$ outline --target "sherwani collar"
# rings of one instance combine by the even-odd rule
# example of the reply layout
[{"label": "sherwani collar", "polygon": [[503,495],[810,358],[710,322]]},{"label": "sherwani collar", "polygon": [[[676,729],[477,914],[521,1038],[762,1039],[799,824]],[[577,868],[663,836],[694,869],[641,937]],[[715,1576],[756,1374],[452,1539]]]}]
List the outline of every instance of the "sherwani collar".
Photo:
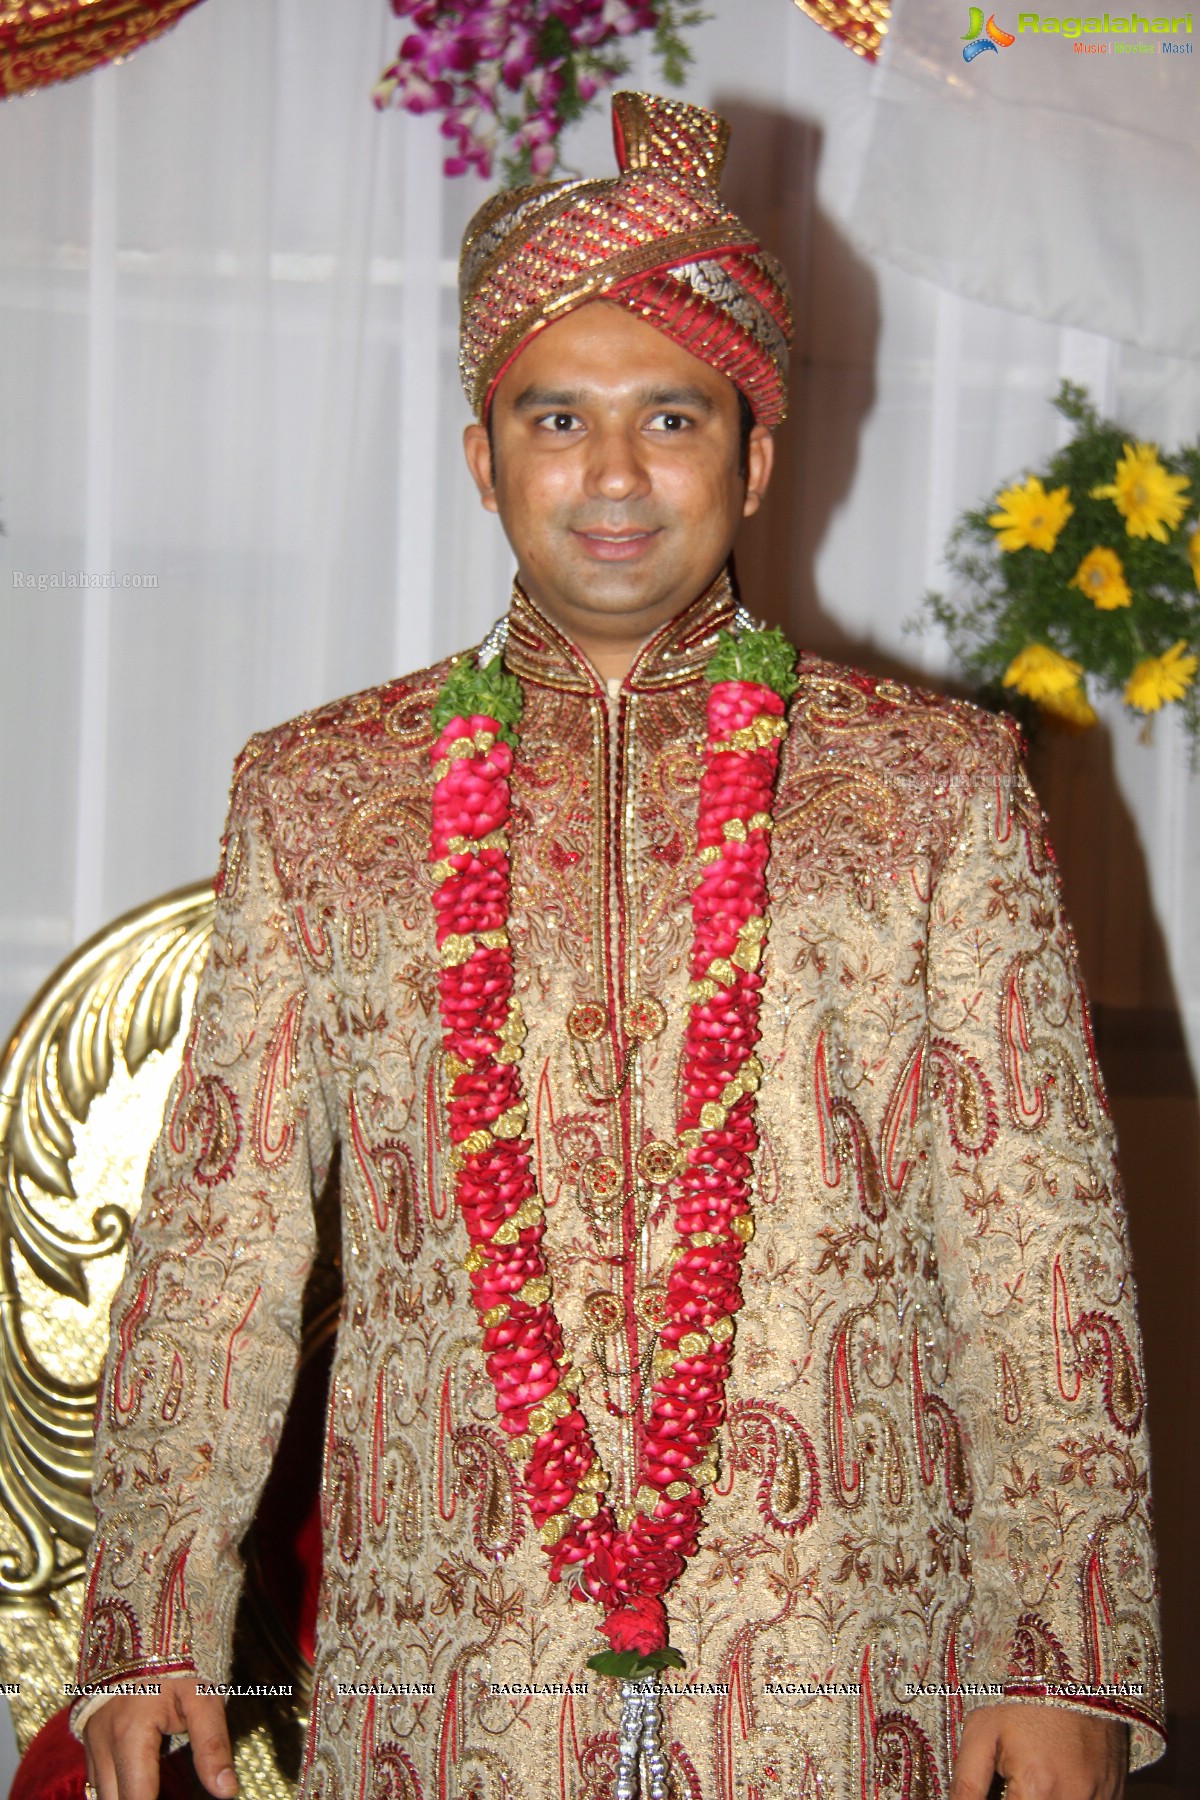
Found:
[{"label": "sherwani collar", "polygon": [[[715,648],[720,630],[731,627],[737,606],[727,572],[723,570],[713,585],[661,627],[639,650],[623,685],[630,692],[646,692],[672,688],[697,679]],[[585,655],[543,613],[515,581],[507,619],[508,631],[504,657],[507,668],[522,680],[553,689],[593,694],[604,692],[604,685]]]}]

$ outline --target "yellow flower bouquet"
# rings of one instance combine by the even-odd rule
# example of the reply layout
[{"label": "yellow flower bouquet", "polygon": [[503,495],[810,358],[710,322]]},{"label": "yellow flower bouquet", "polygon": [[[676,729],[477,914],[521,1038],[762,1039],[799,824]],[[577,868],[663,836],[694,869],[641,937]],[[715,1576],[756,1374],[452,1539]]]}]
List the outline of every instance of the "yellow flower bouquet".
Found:
[{"label": "yellow flower bouquet", "polygon": [[1080,730],[1096,722],[1092,694],[1119,691],[1126,706],[1147,718],[1168,704],[1179,704],[1194,745],[1200,746],[1197,672],[1200,665],[1200,442],[1168,454],[1155,444],[1132,441],[1117,425],[1100,418],[1084,390],[1064,381],[1053,404],[1077,429],[1042,473],[1029,473],[959,519],[946,558],[957,580],[954,592],[926,596],[923,620],[941,625],[958,663],[989,697]]}]

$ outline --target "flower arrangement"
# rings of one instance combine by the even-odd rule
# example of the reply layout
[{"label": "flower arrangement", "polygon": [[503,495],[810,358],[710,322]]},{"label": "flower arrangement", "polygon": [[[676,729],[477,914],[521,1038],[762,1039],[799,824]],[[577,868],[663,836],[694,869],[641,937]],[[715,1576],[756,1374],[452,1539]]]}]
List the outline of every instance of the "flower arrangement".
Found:
[{"label": "flower arrangement", "polygon": [[962,585],[957,593],[927,595],[923,617],[942,626],[959,665],[986,691],[1008,703],[1017,695],[1055,722],[1079,730],[1096,722],[1090,692],[1119,692],[1126,706],[1148,720],[1166,705],[1179,704],[1194,745],[1200,748],[1200,713],[1196,682],[1200,644],[1200,441],[1169,454],[1153,443],[1134,442],[1114,423],[1100,418],[1084,390],[1064,381],[1053,404],[1077,429],[1044,470],[1005,487],[983,507],[964,513],[952,535],[946,560]]},{"label": "flower arrangement", "polygon": [[498,0],[390,0],[395,14],[409,23],[396,60],[383,74],[372,95],[378,108],[397,105],[415,113],[441,112],[441,133],[453,144],[442,166],[449,177],[473,170],[488,179],[499,150],[504,184],[511,186],[552,177],[560,168],[560,136],[565,127],[580,117],[601,89],[629,71],[621,45],[639,32],[651,31],[665,80],[680,85],[692,56],[682,34],[706,16],[692,0]]}]

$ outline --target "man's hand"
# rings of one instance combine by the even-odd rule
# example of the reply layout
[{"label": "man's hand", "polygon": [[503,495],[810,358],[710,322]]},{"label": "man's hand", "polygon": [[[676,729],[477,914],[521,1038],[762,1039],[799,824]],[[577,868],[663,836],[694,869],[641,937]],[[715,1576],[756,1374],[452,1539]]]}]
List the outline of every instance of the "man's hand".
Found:
[{"label": "man's hand", "polygon": [[951,1785],[950,1800],[986,1800],[995,1775],[1005,1781],[1005,1800],[1119,1800],[1124,1793],[1128,1759],[1128,1727],[1120,1721],[1071,1709],[1021,1702],[974,1709],[966,1719]]},{"label": "man's hand", "polygon": [[197,1694],[195,1678],[164,1678],[159,1694],[119,1695],[107,1701],[85,1724],[83,1732],[89,1780],[101,1800],[155,1800],[159,1792],[162,1740],[165,1735],[186,1731],[189,1735],[196,1772],[210,1794],[229,1800],[238,1790],[222,1698]]}]

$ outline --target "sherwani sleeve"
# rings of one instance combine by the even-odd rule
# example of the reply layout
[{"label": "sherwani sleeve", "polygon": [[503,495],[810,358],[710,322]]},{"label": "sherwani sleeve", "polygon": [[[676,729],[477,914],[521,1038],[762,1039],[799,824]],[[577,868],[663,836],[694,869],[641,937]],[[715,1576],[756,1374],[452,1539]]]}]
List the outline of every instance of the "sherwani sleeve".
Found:
[{"label": "sherwani sleeve", "polygon": [[127,1267],[112,1304],[110,1341],[98,1403],[94,1479],[97,1524],[89,1555],[78,1680],[87,1685],[192,1672],[213,1682],[227,1678],[241,1573],[239,1545],[252,1519],[281,1431],[298,1360],[302,1295],[314,1248],[312,1186],[329,1157],[330,1132],[311,1047],[305,982],[273,857],[258,758],[252,744],[235,775],[211,947],[201,975],[180,1070],[171,1090],[130,1241]]},{"label": "sherwani sleeve", "polygon": [[937,1438],[939,1406],[949,1405],[962,1428],[969,1507],[966,1526],[974,1599],[964,1635],[964,1708],[989,1702],[969,1685],[1001,1682],[1006,1697],[1095,1709],[1130,1722],[1132,1767],[1161,1755],[1162,1692],[1143,1368],[1126,1220],[1114,1155],[1115,1145],[1073,943],[1042,818],[1007,731],[997,726],[998,757],[976,787],[934,888],[927,971],[929,1079],[937,1254],[949,1332],[942,1397],[917,1394],[923,1441]]}]

